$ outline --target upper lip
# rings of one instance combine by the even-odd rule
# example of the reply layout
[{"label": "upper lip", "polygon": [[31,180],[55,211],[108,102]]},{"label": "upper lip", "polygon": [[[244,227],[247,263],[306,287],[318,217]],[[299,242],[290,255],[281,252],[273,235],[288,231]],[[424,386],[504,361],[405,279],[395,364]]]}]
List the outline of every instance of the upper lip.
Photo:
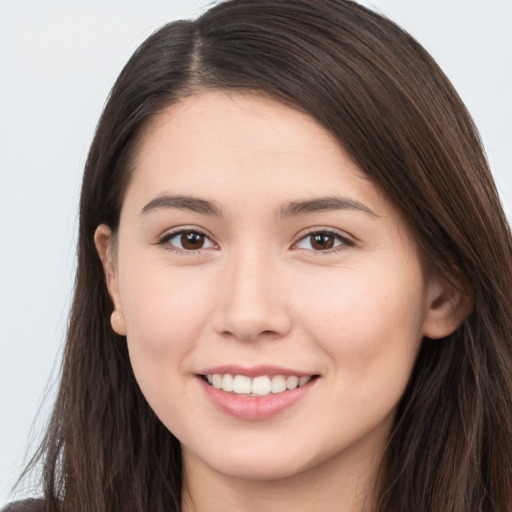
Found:
[{"label": "upper lip", "polygon": [[303,376],[312,376],[317,374],[307,371],[303,371],[272,365],[258,365],[249,367],[240,365],[225,364],[223,365],[207,368],[199,372],[199,375],[226,374],[237,375],[242,375],[253,378],[255,377],[264,375],[273,376],[277,375],[302,377]]}]

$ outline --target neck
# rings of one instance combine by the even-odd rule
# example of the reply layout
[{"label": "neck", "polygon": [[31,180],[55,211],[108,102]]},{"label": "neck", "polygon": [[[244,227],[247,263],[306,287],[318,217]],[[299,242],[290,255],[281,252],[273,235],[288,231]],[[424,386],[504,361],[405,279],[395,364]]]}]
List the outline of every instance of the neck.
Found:
[{"label": "neck", "polygon": [[344,453],[342,458],[336,457],[326,461],[321,465],[284,478],[269,480],[242,479],[220,473],[209,467],[184,448],[184,473],[183,512],[216,512],[220,510],[224,512],[275,512],[370,512],[374,510],[373,501],[373,492],[376,486],[378,467],[384,453],[372,453],[365,458],[355,451],[353,455]]}]

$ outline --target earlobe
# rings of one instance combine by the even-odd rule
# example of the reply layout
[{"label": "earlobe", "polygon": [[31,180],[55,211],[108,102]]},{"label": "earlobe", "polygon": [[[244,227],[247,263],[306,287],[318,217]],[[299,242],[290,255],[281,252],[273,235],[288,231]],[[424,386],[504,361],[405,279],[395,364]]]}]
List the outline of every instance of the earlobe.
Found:
[{"label": "earlobe", "polygon": [[464,321],[471,312],[473,307],[473,300],[471,296],[452,283],[447,280],[441,282],[435,280],[429,283],[427,298],[426,313],[423,328],[423,335],[432,339],[437,339],[445,337],[453,333]]},{"label": "earlobe", "polygon": [[122,335],[126,335],[126,326],[122,312],[115,310],[112,314],[110,320],[112,328],[116,333]]},{"label": "earlobe", "polygon": [[110,296],[114,305],[114,311],[111,316],[110,320],[112,328],[117,334],[126,335],[126,328],[120,298],[117,271],[117,267],[115,259],[115,252],[112,246],[112,231],[107,225],[101,224],[95,229],[94,238],[95,245],[102,263],[107,287]]}]

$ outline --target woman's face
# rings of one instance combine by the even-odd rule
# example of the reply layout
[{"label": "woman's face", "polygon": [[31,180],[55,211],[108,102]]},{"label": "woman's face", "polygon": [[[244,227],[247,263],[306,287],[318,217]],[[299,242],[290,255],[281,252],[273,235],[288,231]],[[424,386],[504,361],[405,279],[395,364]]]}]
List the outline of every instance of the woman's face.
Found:
[{"label": "woman's face", "polygon": [[[181,100],[154,119],[137,159],[122,209],[116,249],[103,254],[109,288],[116,307],[112,326],[126,336],[133,369],[145,397],[159,418],[182,443],[185,467],[203,468],[218,474],[257,479],[276,479],[351,462],[363,466],[380,457],[389,432],[395,410],[411,373],[423,334],[436,336],[439,287],[425,281],[415,247],[400,218],[385,197],[343,151],[332,136],[307,115],[253,94],[208,92]],[[101,225],[95,236],[101,253],[109,230]]]}]

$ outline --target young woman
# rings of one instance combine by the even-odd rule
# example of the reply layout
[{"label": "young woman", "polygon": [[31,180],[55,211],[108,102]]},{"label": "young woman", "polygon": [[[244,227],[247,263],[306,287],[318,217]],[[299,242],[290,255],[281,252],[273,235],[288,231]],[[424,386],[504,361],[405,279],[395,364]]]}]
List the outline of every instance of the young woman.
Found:
[{"label": "young woman", "polygon": [[425,51],[392,22],[350,1],[231,0],[218,5],[193,22],[175,22],[159,30],[139,48],[118,78],[98,126],[86,166],[81,197],[78,272],[59,394],[47,436],[37,458],[43,461],[44,501],[21,504],[28,510],[73,511],[389,511],[507,511],[512,505],[512,446],[512,289],[510,233],[472,120],[448,80]]}]

